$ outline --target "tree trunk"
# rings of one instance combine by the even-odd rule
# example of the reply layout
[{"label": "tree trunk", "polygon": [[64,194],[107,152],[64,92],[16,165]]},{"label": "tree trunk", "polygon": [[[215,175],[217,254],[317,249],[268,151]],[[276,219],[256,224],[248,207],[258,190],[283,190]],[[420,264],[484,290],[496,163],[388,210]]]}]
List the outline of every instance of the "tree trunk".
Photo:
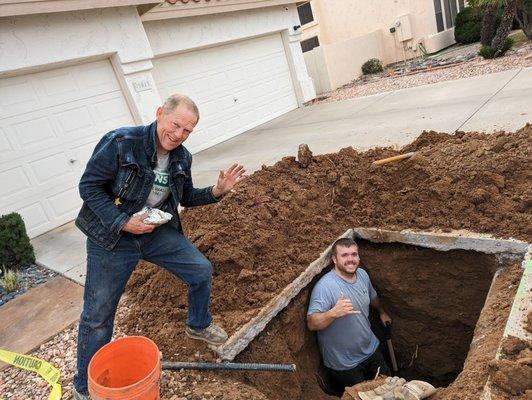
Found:
[{"label": "tree trunk", "polygon": [[496,18],[497,16],[498,2],[494,2],[487,5],[484,11],[481,30],[481,44],[485,46],[489,46],[490,45],[495,33]]},{"label": "tree trunk", "polygon": [[516,15],[516,10],[517,0],[507,0],[501,19],[501,22],[494,37],[492,41],[491,46],[495,53],[499,52],[503,46],[506,39],[512,27],[513,21]]},{"label": "tree trunk", "polygon": [[532,40],[532,6],[529,5],[532,1],[526,1],[520,0],[517,6],[516,18],[518,22],[520,27],[523,31],[529,40]]}]

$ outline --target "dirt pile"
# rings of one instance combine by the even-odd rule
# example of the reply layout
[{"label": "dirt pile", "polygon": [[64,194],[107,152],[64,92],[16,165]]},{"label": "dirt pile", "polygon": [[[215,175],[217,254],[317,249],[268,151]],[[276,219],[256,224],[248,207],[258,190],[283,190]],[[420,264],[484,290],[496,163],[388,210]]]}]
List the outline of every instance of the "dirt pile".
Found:
[{"label": "dirt pile", "polygon": [[[531,241],[532,235],[532,189],[530,185],[532,166],[532,126],[528,125],[517,132],[488,135],[474,132],[449,135],[426,131],[414,142],[399,151],[391,149],[372,149],[362,154],[349,147],[333,154],[314,156],[305,160],[306,169],[293,157],[287,157],[273,166],[264,167],[244,181],[236,192],[228,195],[220,204],[187,210],[183,214],[183,225],[188,236],[214,264],[212,312],[231,335],[256,314],[260,308],[305,269],[333,239],[352,226],[368,226],[395,229],[445,230],[462,229]],[[121,322],[129,333],[142,333],[156,341],[167,358],[183,360],[212,360],[213,356],[201,345],[187,339],[182,331],[187,309],[186,287],[166,272],[146,263],[134,273],[128,287],[128,296],[123,307],[128,310],[125,320]],[[303,361],[309,368],[317,365],[318,359],[305,360],[305,337],[311,334],[304,327],[304,314],[308,293],[304,290],[284,312],[280,314],[241,356],[240,360],[282,362]],[[293,375],[263,374],[255,381],[252,374],[243,374],[240,378],[256,387],[269,398],[321,398],[310,370]],[[373,160],[396,155],[407,151],[416,151],[415,156],[403,162],[377,167],[370,165]]]}]

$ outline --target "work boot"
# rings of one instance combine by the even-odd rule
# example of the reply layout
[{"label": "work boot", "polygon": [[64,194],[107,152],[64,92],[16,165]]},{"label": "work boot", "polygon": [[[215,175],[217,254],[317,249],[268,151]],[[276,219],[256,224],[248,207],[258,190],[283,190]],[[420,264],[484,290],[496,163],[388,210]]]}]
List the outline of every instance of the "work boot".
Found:
[{"label": "work boot", "polygon": [[227,340],[228,336],[226,332],[222,328],[212,323],[206,328],[202,329],[196,329],[186,326],[185,332],[190,338],[204,341],[212,345],[217,346],[223,344]]},{"label": "work boot", "polygon": [[89,394],[82,394],[78,392],[77,391],[74,386],[73,391],[73,399],[76,400],[91,400],[91,398]]},{"label": "work boot", "polygon": [[390,377],[386,378],[385,383],[372,390],[365,392],[359,392],[359,397],[363,400],[385,400],[392,399],[394,398],[386,395],[393,391],[397,387],[399,387],[406,383],[406,380],[402,378],[397,377]]}]

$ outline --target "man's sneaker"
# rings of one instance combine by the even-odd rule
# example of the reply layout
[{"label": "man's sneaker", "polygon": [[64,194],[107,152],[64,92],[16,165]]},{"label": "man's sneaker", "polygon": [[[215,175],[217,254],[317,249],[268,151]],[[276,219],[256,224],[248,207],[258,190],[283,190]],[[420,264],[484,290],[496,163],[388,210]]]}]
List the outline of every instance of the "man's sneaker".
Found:
[{"label": "man's sneaker", "polygon": [[227,340],[228,336],[226,332],[222,328],[218,326],[213,323],[211,323],[208,327],[200,330],[196,329],[186,326],[185,332],[190,338],[204,341],[210,344],[215,346],[223,344]]},{"label": "man's sneaker", "polygon": [[73,389],[73,395],[74,400],[91,400],[91,399],[90,395],[86,394],[87,395],[79,393],[78,393],[76,389],[74,387]]}]

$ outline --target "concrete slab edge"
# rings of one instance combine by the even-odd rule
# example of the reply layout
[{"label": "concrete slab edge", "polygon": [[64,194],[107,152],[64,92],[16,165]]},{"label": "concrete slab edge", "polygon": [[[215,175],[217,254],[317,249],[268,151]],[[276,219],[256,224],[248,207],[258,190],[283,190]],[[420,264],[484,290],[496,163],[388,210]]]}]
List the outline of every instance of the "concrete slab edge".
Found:
[{"label": "concrete slab edge", "polygon": [[[282,292],[275,297],[253,318],[235,333],[222,346],[214,347],[210,347],[224,360],[232,360],[255,338],[278,313],[286,307],[295,296],[311,282],[313,278],[326,268],[329,262],[329,255],[332,245],[332,243],[325,251],[321,253],[320,257],[314,261],[295,279],[290,284],[284,288]],[[353,237],[352,228],[339,237]]]},{"label": "concrete slab edge", "polygon": [[525,340],[532,340],[532,333],[528,332],[525,327],[531,302],[532,292],[532,245],[530,245],[522,263],[523,273],[508,319],[503,336],[515,336]]},{"label": "concrete slab edge", "polygon": [[514,254],[526,254],[529,244],[526,242],[513,239],[498,239],[479,234],[472,232],[419,232],[408,230],[394,231],[376,228],[371,228],[357,227],[353,229],[355,237],[371,241],[377,243],[387,243],[398,242],[423,247],[430,248],[441,251],[460,250],[468,250],[491,254],[507,253]]}]

